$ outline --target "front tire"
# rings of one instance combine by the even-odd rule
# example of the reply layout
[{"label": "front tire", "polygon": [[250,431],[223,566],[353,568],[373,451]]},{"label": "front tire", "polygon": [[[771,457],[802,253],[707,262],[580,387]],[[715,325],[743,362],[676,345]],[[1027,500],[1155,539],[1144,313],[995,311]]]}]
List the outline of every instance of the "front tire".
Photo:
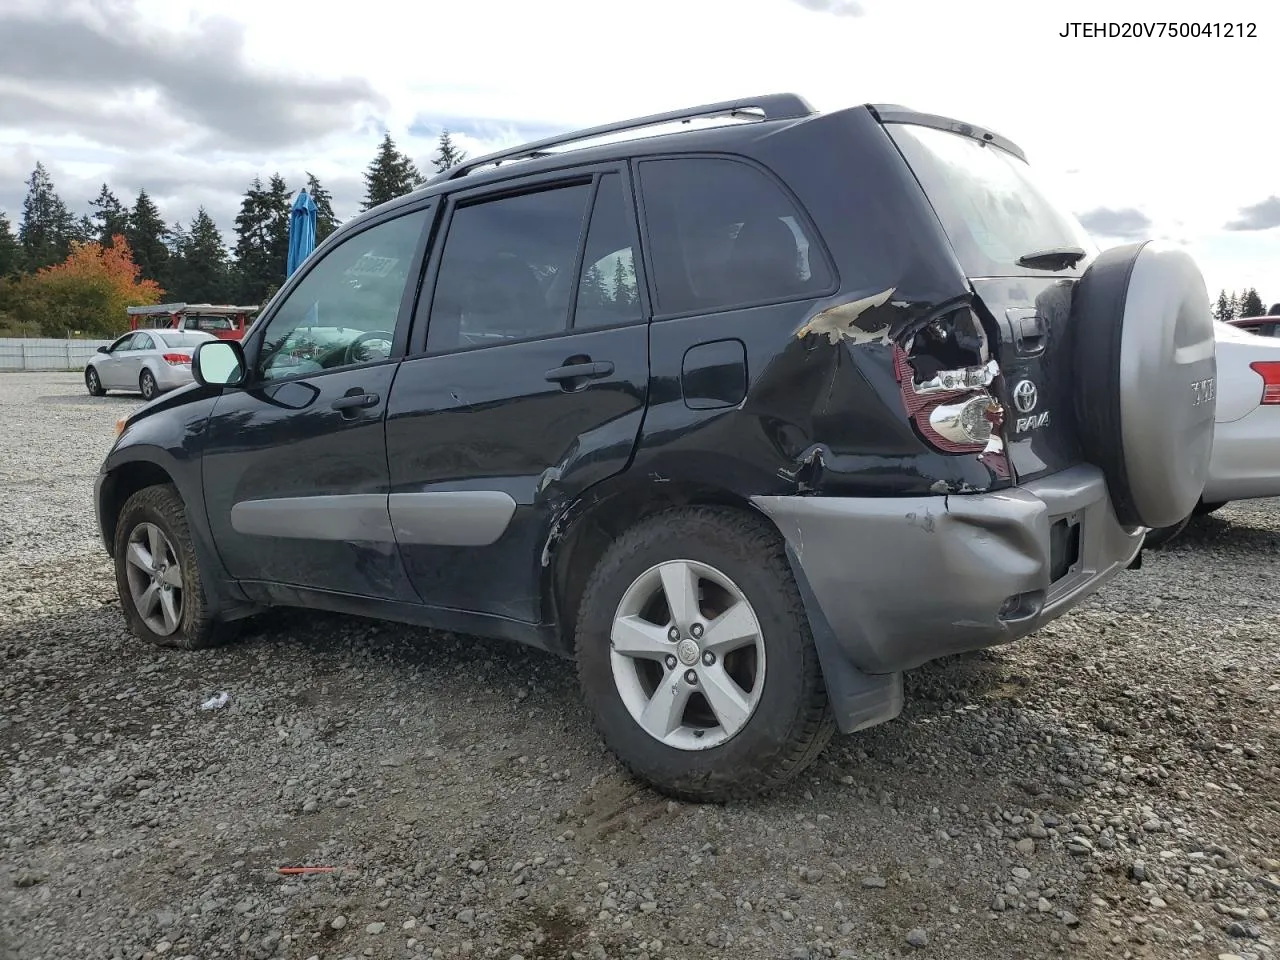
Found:
[{"label": "front tire", "polygon": [[605,743],[632,773],[664,794],[697,802],[719,802],[750,797],[775,789],[795,777],[817,757],[833,734],[834,722],[805,611],[780,538],[766,519],[729,508],[695,507],[669,510],[633,526],[608,549],[588,582],[579,612],[576,641],[579,676],[583,694]]},{"label": "front tire", "polygon": [[139,384],[140,392],[144,400],[149,401],[155,397],[158,391],[158,386],[154,376],[150,371],[144,369],[141,374],[139,380]]},{"label": "front tire", "polygon": [[105,396],[106,391],[102,386],[99,375],[95,368],[88,366],[85,371],[85,381],[87,390],[90,396],[97,397]]},{"label": "front tire", "polygon": [[154,645],[192,650],[215,646],[231,638],[231,627],[214,619],[207,600],[183,502],[172,485],[146,487],[129,497],[120,514],[115,532],[114,557],[117,586],[122,609],[131,628],[139,638]]}]

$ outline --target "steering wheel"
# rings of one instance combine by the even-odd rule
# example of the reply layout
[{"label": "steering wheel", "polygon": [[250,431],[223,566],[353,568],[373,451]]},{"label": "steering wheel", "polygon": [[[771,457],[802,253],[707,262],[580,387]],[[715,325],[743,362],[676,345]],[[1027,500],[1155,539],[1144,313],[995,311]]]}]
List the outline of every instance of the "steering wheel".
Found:
[{"label": "steering wheel", "polygon": [[386,356],[390,354],[393,337],[392,332],[382,331],[370,331],[358,336],[347,346],[344,357],[344,364],[348,365],[369,360],[370,356],[357,354],[357,349],[368,341],[381,340],[386,342],[387,346]]}]

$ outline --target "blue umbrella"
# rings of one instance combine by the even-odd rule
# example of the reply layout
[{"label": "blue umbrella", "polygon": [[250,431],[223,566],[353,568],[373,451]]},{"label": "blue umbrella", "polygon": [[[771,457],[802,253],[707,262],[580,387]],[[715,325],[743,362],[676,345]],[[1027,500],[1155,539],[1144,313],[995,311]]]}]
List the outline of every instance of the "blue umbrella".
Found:
[{"label": "blue umbrella", "polygon": [[317,228],[317,206],[304,188],[299,193],[292,206],[290,214],[289,241],[287,265],[287,275],[292,275],[315,248]]}]

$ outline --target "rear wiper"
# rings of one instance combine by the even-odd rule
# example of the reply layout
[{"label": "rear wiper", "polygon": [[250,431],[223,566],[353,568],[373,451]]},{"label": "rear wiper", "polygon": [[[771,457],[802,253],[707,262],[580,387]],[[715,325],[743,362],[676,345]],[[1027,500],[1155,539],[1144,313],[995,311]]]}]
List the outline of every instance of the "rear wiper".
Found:
[{"label": "rear wiper", "polygon": [[1084,249],[1077,247],[1064,246],[1047,249],[1027,254],[1018,258],[1016,262],[1019,266],[1035,269],[1060,270],[1067,269],[1074,266],[1087,255]]}]

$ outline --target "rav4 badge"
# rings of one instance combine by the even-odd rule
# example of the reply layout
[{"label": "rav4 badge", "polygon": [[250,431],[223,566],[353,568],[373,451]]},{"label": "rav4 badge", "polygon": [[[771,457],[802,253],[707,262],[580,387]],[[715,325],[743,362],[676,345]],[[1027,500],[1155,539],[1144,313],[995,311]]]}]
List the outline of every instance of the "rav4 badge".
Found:
[{"label": "rav4 badge", "polygon": [[1014,387],[1012,393],[1013,402],[1016,409],[1022,415],[1015,420],[1015,432],[1020,433],[1046,426],[1049,421],[1049,411],[1033,414],[1038,402],[1038,389],[1032,381],[1025,379],[1018,382]]}]

